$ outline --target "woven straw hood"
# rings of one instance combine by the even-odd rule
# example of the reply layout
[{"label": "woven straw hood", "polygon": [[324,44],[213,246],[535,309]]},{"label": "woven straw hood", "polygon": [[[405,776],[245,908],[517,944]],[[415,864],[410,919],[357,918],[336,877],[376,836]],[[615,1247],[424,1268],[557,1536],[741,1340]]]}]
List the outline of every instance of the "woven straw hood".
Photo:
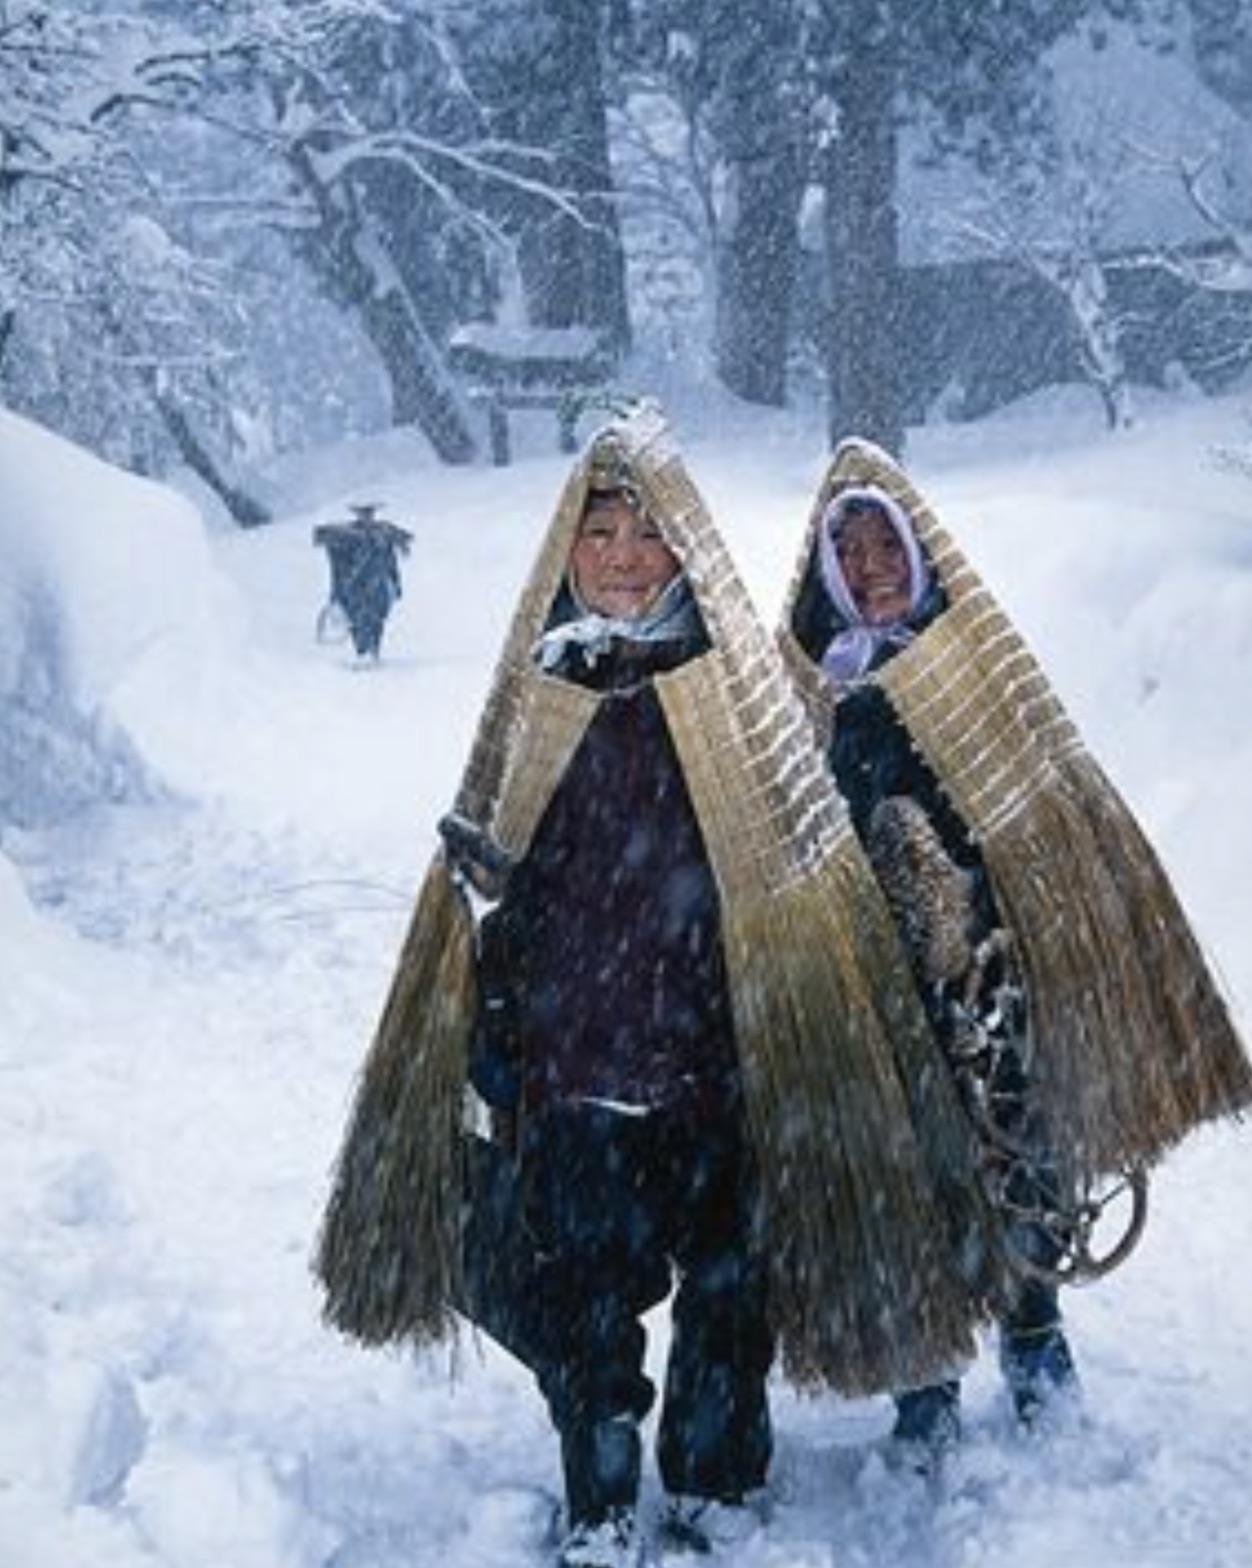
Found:
[{"label": "woven straw hood", "polygon": [[1029,990],[1036,1090],[1066,1173],[1083,1182],[1155,1161],[1200,1123],[1244,1110],[1252,1100],[1252,1073],[1225,1005],[1166,874],[1127,806],[1086,748],[1033,656],[917,490],[887,455],[867,442],[842,443],[821,486],[786,602],[781,639],[784,655],[823,738],[839,718],[828,683],[795,634],[796,613],[815,574],[816,529],[831,498],[848,487],[873,484],[895,497],[911,518],[947,596],[948,609],[874,676],[978,842],[1025,967]]},{"label": "woven straw hood", "polygon": [[[510,629],[455,806],[515,857],[522,855],[602,696],[539,671],[531,652],[558,593],[589,487],[624,475],[683,564],[710,637],[712,649],[655,681],[719,886],[727,967],[750,1125],[761,1175],[773,1308],[785,1368],[797,1383],[859,1394],[918,1383],[970,1352],[997,1250],[973,1178],[974,1144],[931,1040],[894,927],[771,638],[757,617],[660,416],[647,408],[598,434],[568,480]],[[436,857],[426,881],[352,1111],[316,1260],[332,1323],[365,1342],[436,1343],[452,1333],[458,1280],[459,1152],[465,1105],[465,1055],[473,997],[472,928],[442,861]]]}]

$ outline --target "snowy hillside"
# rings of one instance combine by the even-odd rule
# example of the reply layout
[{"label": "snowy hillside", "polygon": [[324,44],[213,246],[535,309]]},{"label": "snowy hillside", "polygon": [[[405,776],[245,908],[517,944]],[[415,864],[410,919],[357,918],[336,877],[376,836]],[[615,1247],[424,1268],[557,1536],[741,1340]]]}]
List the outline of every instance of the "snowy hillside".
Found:
[{"label": "snowy hillside", "polygon": [[[316,454],[280,523],[253,533],[206,532],[172,492],[116,474],[20,421],[0,415],[0,784],[0,1368],[0,1565],[18,1568],[510,1568],[540,1563],[558,1457],[541,1403],[519,1368],[486,1345],[457,1369],[358,1352],[323,1330],[306,1263],[348,1097],[440,814],[448,804],[514,596],[567,470],[541,449],[507,472],[414,467],[398,442]],[[776,1513],[769,1529],[725,1560],[736,1568],[1240,1568],[1252,1560],[1252,1130],[1222,1127],[1194,1139],[1156,1178],[1148,1237],[1121,1272],[1066,1301],[1087,1401],[1084,1423],[1031,1441],[1013,1431],[989,1348],[967,1383],[968,1441],[942,1488],[888,1470],[875,1446],[889,1424],[888,1404],[801,1400],[777,1387]],[[1086,736],[1149,828],[1232,994],[1247,1036],[1252,999],[1252,726],[1252,480],[1217,468],[1211,449],[1248,438],[1239,403],[1162,405],[1116,440],[1097,433],[1090,400],[1056,396],[981,425],[922,432],[909,467],[1039,652]],[[768,617],[778,605],[823,459],[813,429],[724,409],[675,421],[691,465]],[[417,535],[379,669],[313,639],[326,568],[310,530],[364,496]]]}]

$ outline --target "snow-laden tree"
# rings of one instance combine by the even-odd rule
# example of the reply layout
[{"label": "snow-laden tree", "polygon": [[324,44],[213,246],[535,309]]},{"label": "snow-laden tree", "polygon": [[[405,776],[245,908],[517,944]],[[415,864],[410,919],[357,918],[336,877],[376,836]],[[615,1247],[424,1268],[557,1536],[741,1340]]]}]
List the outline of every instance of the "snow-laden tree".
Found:
[{"label": "snow-laden tree", "polygon": [[1194,56],[1200,76],[1207,86],[1244,117],[1252,120],[1252,7],[1247,0],[1187,0],[1190,13]]},{"label": "snow-laden tree", "polygon": [[[55,222],[56,198],[76,189],[106,160],[97,118],[104,94],[90,71],[90,52],[83,41],[81,20],[55,14],[51,6],[28,0],[0,0],[0,237],[0,348],[6,347],[24,300],[63,282],[66,265],[72,261],[73,244]],[[56,70],[48,69],[49,60],[58,62]]]},{"label": "snow-laden tree", "polygon": [[485,284],[482,236],[474,189],[488,169],[473,107],[435,19],[426,7],[338,0],[306,5],[281,1],[250,8],[247,54],[204,80],[208,102],[220,95],[237,129],[240,146],[261,147],[285,193],[268,214],[340,309],[350,316],[376,353],[390,384],[393,421],[419,427],[444,461],[467,461],[476,453],[468,416],[443,354],[450,332]]},{"label": "snow-laden tree", "polygon": [[[5,268],[0,318],[9,386],[18,369],[15,342],[24,312],[32,316],[20,370],[28,385],[20,403],[113,455],[160,468],[170,447],[204,477],[229,467],[236,427],[266,425],[267,410],[248,406],[267,374],[246,352],[256,333],[258,233],[276,235],[373,352],[388,384],[393,422],[418,427],[445,461],[469,460],[477,445],[444,349],[458,322],[486,313],[517,238],[501,214],[507,198],[598,232],[551,157],[501,136],[469,88],[447,17],[464,9],[435,0],[242,0],[230,6],[161,0],[87,0],[70,16],[34,0],[7,0],[0,37],[0,78],[4,83],[2,215],[7,234],[33,237]],[[139,215],[165,264],[140,276],[112,264],[138,231],[125,225]],[[256,511],[222,470],[214,485],[240,521],[255,521]],[[605,293],[592,275],[585,296],[601,302]]]},{"label": "snow-laden tree", "polygon": [[[668,233],[687,245],[689,262],[714,300],[709,319],[714,364],[722,383],[748,401],[778,405],[785,400],[799,248],[799,218],[809,172],[808,91],[805,79],[803,5],[796,0],[743,0],[731,7],[714,0],[620,0],[610,43],[619,96],[617,128],[621,195],[633,230],[652,244]],[[669,113],[658,113],[657,99],[665,99]]]},{"label": "snow-laden tree", "polygon": [[616,99],[610,111],[614,185],[620,210],[634,340],[644,355],[684,363],[702,375],[713,338],[714,263],[718,217],[715,189],[720,176],[718,147],[703,116],[675,89],[675,79],[665,62],[636,58],[615,73]]},{"label": "snow-laden tree", "polygon": [[462,67],[492,141],[495,169],[512,177],[494,178],[482,186],[485,209],[506,239],[530,325],[541,327],[586,327],[609,349],[620,353],[629,346],[631,332],[621,231],[609,151],[607,55],[609,0],[466,0],[449,11],[449,29],[457,40]]},{"label": "snow-laden tree", "polygon": [[1111,172],[1118,155],[1117,142],[1098,138],[1082,152],[1072,148],[1062,175],[1045,183],[1022,181],[991,185],[989,195],[969,203],[964,214],[953,214],[947,222],[946,237],[975,257],[995,257],[1039,281],[1060,300],[1074,351],[1086,381],[1097,393],[1109,429],[1127,428],[1133,420],[1124,342],[1126,315],[1113,290],[1109,231],[1116,208],[1117,183]]},{"label": "snow-laden tree", "polygon": [[1035,164],[1050,158],[1046,50],[1103,0],[993,0],[976,8],[960,0],[750,0],[729,7],[714,0],[621,0],[620,67],[644,66],[667,85],[690,129],[688,165],[703,206],[715,292],[715,359],[724,382],[754,402],[782,402],[796,330],[794,289],[805,191],[820,192],[824,249],[821,335],[833,441],[854,430],[897,448],[902,442],[909,347],[900,330],[903,271],[899,212],[904,126],[929,154],[979,165],[1001,160]]},{"label": "snow-laden tree", "polygon": [[231,401],[220,392],[230,366],[239,357],[242,329],[229,281],[179,247],[165,226],[175,220],[162,196],[159,159],[135,137],[137,119],[180,113],[191,49],[183,29],[160,15],[93,0],[71,10],[28,0],[14,0],[0,7],[0,230],[0,384],[8,401],[96,450],[139,469],[167,467],[171,454],[189,463],[242,523],[260,521],[265,510],[232,479]]},{"label": "snow-laden tree", "polygon": [[[1070,359],[1099,396],[1110,429],[1131,423],[1130,369],[1137,352],[1141,369],[1171,369],[1206,385],[1220,385],[1252,358],[1252,219],[1249,215],[1248,134],[1222,117],[1193,120],[1166,138],[1132,130],[1098,105],[1089,104],[1063,140],[1051,129],[1032,144],[1046,156],[1021,163],[990,146],[978,159],[979,189],[940,221],[941,236],[958,241],[958,253],[1011,267],[1043,284],[1064,309]],[[1122,43],[1174,57],[1168,80],[1182,81],[1195,64],[1184,13],[1164,0],[1128,1],[1089,16],[1090,62],[1097,62],[1113,43],[1105,10],[1121,25]],[[1160,231],[1149,235],[1127,213],[1151,191]],[[1175,350],[1168,368],[1143,345],[1163,342],[1163,317],[1171,321]],[[1063,85],[1041,78],[1055,96]]]},{"label": "snow-laden tree", "polygon": [[[1193,53],[1199,72],[1244,113],[1248,7],[1219,0],[682,0],[168,0],[0,0],[0,385],[7,399],[115,458],[154,470],[190,463],[244,522],[260,514],[239,477],[268,442],[300,442],[302,414],[359,399],[343,418],[416,427],[445,461],[468,461],[477,443],[445,350],[457,328],[520,296],[533,325],[585,325],[619,351],[630,342],[633,306],[667,313],[670,352],[700,356],[693,329],[705,328],[720,379],[741,397],[766,404],[784,401],[801,341],[820,340],[832,440],[854,430],[898,448],[915,367],[901,321],[907,284],[900,196],[914,156],[995,181],[1022,210],[1045,186],[1078,178],[1052,124],[1051,46],[1072,32],[1128,20]],[[1106,296],[1101,226],[1089,210],[1083,234],[1066,227],[1071,254],[1046,256],[1106,388],[1116,386],[1117,312]],[[1227,199],[1214,163],[1186,167],[1218,248],[1238,257],[1245,213]],[[821,289],[795,290],[802,213],[822,238]],[[1007,197],[994,216],[1003,256],[1011,251]],[[1034,238],[1015,264],[1040,276]],[[795,319],[820,293],[821,323]]]},{"label": "snow-laden tree", "polygon": [[[1157,261],[1201,295],[1252,303],[1252,182],[1248,170],[1248,147],[1252,132],[1252,4],[1247,0],[1186,0],[1191,22],[1190,57],[1203,84],[1239,115],[1248,132],[1232,145],[1214,141],[1200,151],[1140,149],[1140,156],[1154,163],[1161,175],[1179,183],[1209,242],[1189,252],[1178,246],[1154,247]],[[1252,344],[1252,312],[1240,312],[1215,350],[1237,364],[1245,364]]]},{"label": "snow-laden tree", "polygon": [[1000,160],[1031,168],[1051,159],[1047,50],[1076,25],[1098,0],[991,0],[974,7],[965,0],[809,0],[809,46],[822,113],[821,184],[824,201],[828,317],[824,328],[831,443],[854,430],[898,451],[904,440],[904,385],[909,372],[907,346],[900,329],[903,278],[900,211],[902,129],[907,123],[931,159],[949,158],[983,168]]},{"label": "snow-laden tree", "polygon": [[1252,181],[1247,163],[1252,124],[1247,133],[1230,138],[1212,137],[1197,150],[1149,147],[1134,143],[1122,146],[1122,168],[1133,168],[1183,196],[1194,225],[1184,237],[1163,238],[1140,245],[1111,259],[1110,275],[1153,274],[1173,280],[1194,313],[1203,311],[1207,325],[1199,343],[1192,348],[1193,376],[1203,384],[1225,384],[1252,362]]},{"label": "snow-laden tree", "polygon": [[603,96],[600,88],[601,4],[547,0],[538,8],[511,0],[243,0],[230,11],[235,38],[247,35],[246,50],[232,49],[220,71],[207,70],[204,85],[223,94],[242,136],[281,165],[288,201],[274,216],[294,247],[373,348],[389,379],[394,422],[419,426],[444,461],[467,461],[477,450],[467,412],[444,352],[457,325],[489,313],[514,267],[520,269],[536,326],[589,325],[612,347],[624,347],[629,335],[620,249],[608,170]]}]

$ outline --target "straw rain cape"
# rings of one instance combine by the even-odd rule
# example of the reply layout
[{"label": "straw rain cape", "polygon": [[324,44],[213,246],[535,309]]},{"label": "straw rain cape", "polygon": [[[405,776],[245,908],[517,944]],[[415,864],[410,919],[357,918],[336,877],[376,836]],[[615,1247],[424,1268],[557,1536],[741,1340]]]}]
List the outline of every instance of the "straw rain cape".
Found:
[{"label": "straw rain cape", "polygon": [[[588,489],[607,480],[629,485],[683,565],[712,647],[655,681],[719,889],[724,950],[749,1124],[759,1166],[772,1307],[784,1368],[797,1383],[862,1394],[920,1382],[970,1353],[997,1244],[971,1175],[977,1153],[931,1039],[900,942],[771,639],[755,613],[658,413],[646,408],[595,436],[567,484],[512,623],[454,809],[515,859],[521,858],[602,696],[539,669],[533,652],[560,591]],[[440,855],[430,869],[351,1115],[316,1258],[332,1323],[363,1341],[437,1343],[452,1333],[459,1280],[460,1164],[473,984],[471,922]],[[909,1097],[928,1096],[926,1118]]]},{"label": "straw rain cape", "polygon": [[1036,1094],[1067,1174],[1082,1182],[1110,1176],[1129,1166],[1151,1164],[1203,1121],[1240,1112],[1252,1102],[1252,1073],[1221,996],[1165,872],[1131,813],[1087,749],[1022,640],[919,493],[887,455],[867,442],[842,443],[820,488],[783,615],[782,651],[824,739],[838,723],[837,700],[799,632],[814,590],[816,530],[832,498],[848,487],[872,484],[889,493],[908,513],[946,595],[947,607],[905,648],[870,676],[886,693],[914,742],[976,839],[1026,972]]}]

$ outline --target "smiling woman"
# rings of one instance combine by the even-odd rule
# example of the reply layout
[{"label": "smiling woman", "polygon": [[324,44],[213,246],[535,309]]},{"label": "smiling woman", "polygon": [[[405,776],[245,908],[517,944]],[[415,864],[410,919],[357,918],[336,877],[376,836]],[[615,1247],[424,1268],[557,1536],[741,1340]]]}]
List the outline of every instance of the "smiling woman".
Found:
[{"label": "smiling woman", "polygon": [[[785,608],[780,644],[827,751],[830,767],[899,925],[932,1026],[983,1145],[978,1180],[1002,1211],[1015,1277],[996,1306],[1002,1368],[1017,1416],[1028,1426],[1077,1393],[1077,1378],[1060,1311],[1056,1285],[1096,1278],[1125,1258],[1141,1231],[1147,1170],[1204,1122],[1245,1113],[1252,1100],[1252,1072],[1223,997],[1153,847],[1065,714],[1043,671],[976,572],[901,469],[876,446],[853,438],[840,445],[810,514]],[[941,1379],[899,1389],[894,1435],[917,1468],[928,1468],[959,1435],[960,1385],[948,1368]],[[1126,1198],[1127,1224],[1110,1247],[1090,1240],[1111,1195]]]},{"label": "smiling woman", "polygon": [[852,596],[868,624],[878,624],[902,618],[910,608],[911,575],[909,561],[903,541],[889,521],[885,512],[870,505],[849,512],[839,533],[836,551]]},{"label": "smiling woman", "polygon": [[633,619],[647,613],[668,583],[678,574],[681,565],[654,521],[623,490],[590,492],[571,554],[572,587],[589,609],[614,618]]},{"label": "smiling woman", "polygon": [[[733,1527],[751,1532],[773,1449],[766,1383],[774,1355],[795,1383],[861,1395],[921,1382],[971,1353],[997,1249],[989,1212],[974,1189],[975,1144],[945,1077],[886,908],[773,646],[658,411],[645,405],[597,434],[570,476],[515,612],[438,857],[431,864],[355,1099],[318,1247],[329,1321],[366,1343],[447,1343],[462,1311],[527,1360],[559,1438],[566,1507],[563,1568],[604,1568],[637,1558],[644,1424],[659,1394],[647,1370],[645,1315],[669,1297],[671,1330],[655,1432],[665,1534],[690,1545]],[[913,1048],[934,1060],[924,1128],[905,1097],[893,1053]],[[485,1192],[467,1167],[467,1151],[501,1182]]]}]

